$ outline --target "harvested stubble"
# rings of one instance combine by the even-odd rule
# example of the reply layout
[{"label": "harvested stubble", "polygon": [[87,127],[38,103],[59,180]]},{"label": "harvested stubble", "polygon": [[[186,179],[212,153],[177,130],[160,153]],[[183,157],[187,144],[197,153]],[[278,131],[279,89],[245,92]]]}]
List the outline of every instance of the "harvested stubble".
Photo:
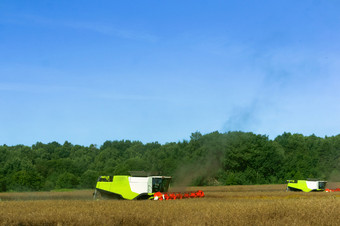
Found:
[{"label": "harvested stubble", "polygon": [[[207,198],[199,199],[176,200],[166,201],[129,201],[107,200],[94,201],[90,200],[53,200],[7,201],[0,202],[0,225],[7,225],[289,225],[340,225],[339,195],[327,193],[298,193],[286,192],[278,189],[285,186],[279,185],[277,186],[244,186],[212,187],[204,188]],[[89,195],[93,194],[88,190]]]}]

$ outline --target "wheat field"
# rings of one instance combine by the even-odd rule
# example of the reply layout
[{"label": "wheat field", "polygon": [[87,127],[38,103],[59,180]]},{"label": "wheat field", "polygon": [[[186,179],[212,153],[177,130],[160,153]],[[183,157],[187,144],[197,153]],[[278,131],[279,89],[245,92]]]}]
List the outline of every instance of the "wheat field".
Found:
[{"label": "wheat field", "polygon": [[205,198],[159,201],[92,200],[93,190],[64,192],[4,193],[0,193],[0,225],[340,225],[340,192],[329,193],[323,192],[315,193],[285,192],[285,185],[255,185],[253,186],[227,186],[205,187],[192,187],[187,189],[192,190],[202,189],[206,194]]}]

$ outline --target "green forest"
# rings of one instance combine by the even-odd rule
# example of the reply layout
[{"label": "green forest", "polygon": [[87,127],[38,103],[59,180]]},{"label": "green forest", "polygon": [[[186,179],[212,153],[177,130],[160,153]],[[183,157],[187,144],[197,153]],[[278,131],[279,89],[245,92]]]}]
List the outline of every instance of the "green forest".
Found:
[{"label": "green forest", "polygon": [[123,140],[106,141],[99,148],[95,145],[85,146],[71,144],[67,141],[63,144],[53,142],[46,144],[39,142],[31,146],[20,145],[12,146],[0,145],[0,191],[47,191],[65,188],[87,189],[94,188],[98,177],[102,175],[129,175],[129,171],[135,171],[158,172],[162,175],[168,175],[173,177],[173,183],[182,186],[235,185],[284,183],[288,179],[297,179],[316,178],[337,181],[340,174],[340,135],[322,138],[314,135],[306,136],[299,134],[284,133],[271,140],[265,135],[259,135],[247,132],[230,132],[224,133],[214,132],[202,135],[199,131],[191,134],[190,140],[160,144],[156,142],[144,144],[138,141]]}]

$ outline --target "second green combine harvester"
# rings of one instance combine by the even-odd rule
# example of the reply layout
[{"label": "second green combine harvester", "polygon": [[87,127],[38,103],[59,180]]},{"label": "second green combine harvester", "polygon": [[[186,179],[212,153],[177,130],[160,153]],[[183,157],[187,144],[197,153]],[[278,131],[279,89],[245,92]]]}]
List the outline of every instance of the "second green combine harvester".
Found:
[{"label": "second green combine harvester", "polygon": [[314,179],[308,179],[306,180],[287,180],[287,191],[300,191],[307,192],[320,191],[324,191],[326,186],[327,181],[323,181]]}]

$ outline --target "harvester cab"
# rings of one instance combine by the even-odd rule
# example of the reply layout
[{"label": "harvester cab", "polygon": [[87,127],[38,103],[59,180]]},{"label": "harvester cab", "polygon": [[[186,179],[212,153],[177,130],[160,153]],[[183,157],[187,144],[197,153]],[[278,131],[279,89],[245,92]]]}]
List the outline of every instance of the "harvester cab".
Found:
[{"label": "harvester cab", "polygon": [[323,181],[314,179],[308,179],[306,180],[287,180],[287,191],[301,191],[305,192],[318,191],[324,191],[326,186],[327,181]]}]

